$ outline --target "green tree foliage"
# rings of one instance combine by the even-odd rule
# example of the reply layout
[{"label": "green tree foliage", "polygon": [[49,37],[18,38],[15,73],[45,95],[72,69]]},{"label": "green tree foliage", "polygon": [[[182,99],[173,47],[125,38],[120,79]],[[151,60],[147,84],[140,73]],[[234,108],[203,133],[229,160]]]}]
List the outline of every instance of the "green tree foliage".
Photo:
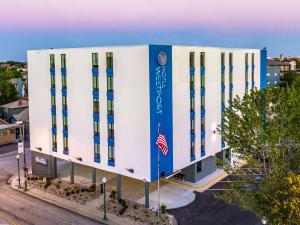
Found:
[{"label": "green tree foliage", "polygon": [[286,87],[287,86],[291,86],[293,83],[295,79],[299,77],[299,74],[296,73],[296,71],[287,71],[286,73],[285,71],[283,78],[282,77],[281,82],[282,86]]},{"label": "green tree foliage", "polygon": [[[226,192],[217,196],[230,204],[238,204],[242,207],[255,213],[261,218],[265,216],[268,220],[270,224],[300,224],[300,197],[299,193],[300,187],[300,106],[300,90],[296,87],[292,86],[288,88],[270,88],[263,90],[252,90],[249,95],[245,95],[243,99],[236,97],[233,101],[231,109],[225,109],[225,114],[223,136],[229,147],[235,160],[235,164],[224,167],[230,172],[236,175],[237,181],[230,184],[231,191]],[[247,162],[245,166],[263,176],[257,176],[252,173],[248,173],[240,175],[243,168],[237,167],[242,162]]]},{"label": "green tree foliage", "polygon": [[14,85],[10,82],[11,76],[12,75],[6,72],[0,71],[0,103],[1,105],[4,104],[14,101],[18,99],[18,94],[17,90]]}]

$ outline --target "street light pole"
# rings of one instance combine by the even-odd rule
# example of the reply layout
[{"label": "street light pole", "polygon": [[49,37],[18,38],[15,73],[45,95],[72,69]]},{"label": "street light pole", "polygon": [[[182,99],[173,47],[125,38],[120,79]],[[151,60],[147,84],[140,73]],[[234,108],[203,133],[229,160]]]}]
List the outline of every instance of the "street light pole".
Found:
[{"label": "street light pole", "polygon": [[24,128],[24,124],[23,121],[17,121],[16,124],[18,124],[20,129],[20,133],[22,137],[21,139],[23,142],[24,150],[23,155],[24,153],[24,164],[23,168],[24,172],[24,177],[25,191],[29,190],[27,188],[27,174],[28,170],[27,172],[26,158],[26,154],[24,142],[25,142]]},{"label": "street light pole", "polygon": [[105,188],[107,180],[106,177],[102,177],[104,178],[102,180],[103,184],[104,188],[103,186],[104,192],[104,215],[103,220],[106,221],[108,220],[106,213],[106,186]]},{"label": "street light pole", "polygon": [[18,173],[18,189],[22,188],[21,187],[20,182],[20,168],[19,161],[20,157],[18,153],[16,156],[17,161]]}]

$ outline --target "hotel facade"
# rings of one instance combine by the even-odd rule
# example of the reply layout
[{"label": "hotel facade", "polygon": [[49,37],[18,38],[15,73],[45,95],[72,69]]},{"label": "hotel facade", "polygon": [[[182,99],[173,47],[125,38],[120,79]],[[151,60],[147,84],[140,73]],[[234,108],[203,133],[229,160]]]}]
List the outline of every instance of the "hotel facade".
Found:
[{"label": "hotel facade", "polygon": [[225,152],[226,144],[217,130],[218,125],[222,125],[223,112],[235,95],[242,96],[253,88],[262,88],[266,86],[267,53],[266,49],[237,49],[193,46],[140,45],[136,46],[120,46],[66,49],[52,49],[28,51],[29,94],[30,114],[30,144],[33,157],[33,174],[56,177],[55,159],[59,158],[71,162],[149,182],[157,181],[158,177],[157,165],[158,151],[155,143],[158,135],[158,125],[161,129],[161,133],[166,137],[169,153],[165,156],[160,151],[160,176],[165,177],[180,171],[189,182],[195,182],[216,170],[215,155],[220,155],[230,161],[230,152]]}]

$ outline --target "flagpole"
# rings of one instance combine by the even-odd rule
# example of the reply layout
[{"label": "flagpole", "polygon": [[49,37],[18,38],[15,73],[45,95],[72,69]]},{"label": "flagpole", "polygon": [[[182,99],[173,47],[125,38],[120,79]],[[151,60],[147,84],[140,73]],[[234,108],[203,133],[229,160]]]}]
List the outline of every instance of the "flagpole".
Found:
[{"label": "flagpole", "polygon": [[[160,151],[159,147],[157,147],[158,157],[158,217],[160,217]],[[158,136],[160,133],[160,123],[158,123]]]}]

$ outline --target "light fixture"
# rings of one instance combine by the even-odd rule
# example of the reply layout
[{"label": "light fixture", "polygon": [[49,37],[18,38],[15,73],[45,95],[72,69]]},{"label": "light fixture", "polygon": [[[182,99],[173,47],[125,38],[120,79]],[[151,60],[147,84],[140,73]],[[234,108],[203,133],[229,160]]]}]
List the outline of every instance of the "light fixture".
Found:
[{"label": "light fixture", "polygon": [[131,173],[134,173],[134,169],[130,168],[126,168],[127,171]]},{"label": "light fixture", "polygon": [[42,151],[42,147],[35,147],[37,150]]},{"label": "light fixture", "polygon": [[78,161],[82,161],[82,157],[78,157],[76,158]]},{"label": "light fixture", "polygon": [[102,181],[105,185],[107,181],[107,178],[105,177],[104,178],[103,176]]}]

